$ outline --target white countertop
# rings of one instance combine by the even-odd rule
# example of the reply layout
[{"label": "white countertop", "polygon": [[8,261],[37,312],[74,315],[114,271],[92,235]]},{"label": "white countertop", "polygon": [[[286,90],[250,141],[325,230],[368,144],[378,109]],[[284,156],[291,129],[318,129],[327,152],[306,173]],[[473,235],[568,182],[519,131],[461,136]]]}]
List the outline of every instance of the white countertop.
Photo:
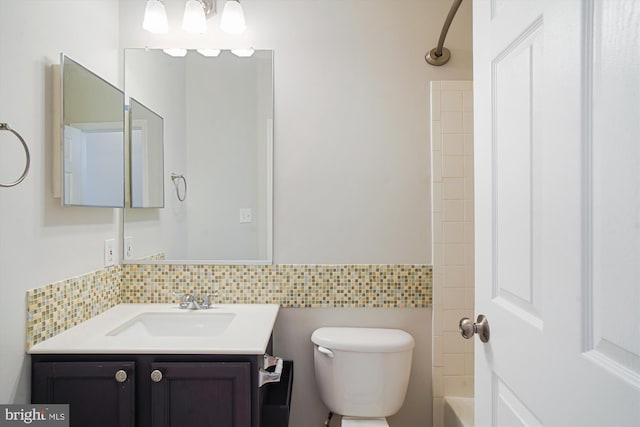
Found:
[{"label": "white countertop", "polygon": [[[175,304],[121,304],[57,335],[33,346],[27,352],[31,354],[265,354],[279,309],[277,304],[221,304],[207,310],[182,310]],[[108,335],[118,327],[144,313],[166,313],[178,315],[183,312],[192,315],[206,315],[210,313],[235,313],[232,321],[222,333],[216,336],[204,337],[170,336],[136,336]]]}]

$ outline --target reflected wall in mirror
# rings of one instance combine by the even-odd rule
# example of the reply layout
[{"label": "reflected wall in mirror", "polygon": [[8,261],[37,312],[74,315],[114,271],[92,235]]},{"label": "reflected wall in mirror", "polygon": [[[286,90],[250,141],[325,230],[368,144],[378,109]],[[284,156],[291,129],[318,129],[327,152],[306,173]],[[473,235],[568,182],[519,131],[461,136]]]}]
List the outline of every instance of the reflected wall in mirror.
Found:
[{"label": "reflected wall in mirror", "polygon": [[124,207],[124,95],[122,91],[104,80],[99,76],[61,53],[62,149],[62,200],[64,206]]},{"label": "reflected wall in mirror", "polygon": [[[147,49],[125,49],[125,89],[127,96],[134,97],[164,118],[164,209],[125,209],[124,216],[125,263],[272,263],[273,53],[259,49],[250,57],[237,57],[229,51],[222,51],[217,57],[206,57],[191,49],[185,57],[171,57],[161,50]],[[182,175],[184,179],[171,180],[171,175]],[[184,184],[188,184],[188,191],[184,198]]]},{"label": "reflected wall in mirror", "polygon": [[130,207],[135,208],[157,208],[164,207],[163,154],[163,145],[164,131],[163,118],[140,102],[133,98],[129,98],[129,117],[130,193]]}]

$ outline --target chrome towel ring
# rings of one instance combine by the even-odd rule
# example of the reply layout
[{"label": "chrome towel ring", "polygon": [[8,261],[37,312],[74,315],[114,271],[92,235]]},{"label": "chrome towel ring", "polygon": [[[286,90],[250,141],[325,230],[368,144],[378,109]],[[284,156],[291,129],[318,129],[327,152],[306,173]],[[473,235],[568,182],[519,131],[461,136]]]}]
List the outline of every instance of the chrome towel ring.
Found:
[{"label": "chrome towel ring", "polygon": [[24,170],[20,177],[15,181],[11,183],[7,184],[0,183],[0,187],[4,187],[6,188],[15,186],[22,182],[25,178],[29,170],[30,166],[30,152],[28,147],[25,141],[19,133],[10,127],[9,123],[0,123],[0,131],[9,131],[13,133],[20,141],[25,151],[26,161]]},{"label": "chrome towel ring", "polygon": [[[171,173],[171,178],[176,188],[177,197],[179,201],[183,201],[186,199],[187,191],[187,182],[185,177],[181,174]],[[184,186],[184,191],[182,197],[180,194],[180,190],[179,183],[180,179],[183,182]]]}]

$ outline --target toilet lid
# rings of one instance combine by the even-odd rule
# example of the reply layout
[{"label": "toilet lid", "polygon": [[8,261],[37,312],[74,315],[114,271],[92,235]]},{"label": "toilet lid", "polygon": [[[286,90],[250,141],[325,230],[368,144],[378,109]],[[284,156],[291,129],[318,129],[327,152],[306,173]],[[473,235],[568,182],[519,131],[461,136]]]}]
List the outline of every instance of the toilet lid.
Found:
[{"label": "toilet lid", "polygon": [[385,418],[363,418],[343,417],[342,420],[341,427],[390,427]]}]

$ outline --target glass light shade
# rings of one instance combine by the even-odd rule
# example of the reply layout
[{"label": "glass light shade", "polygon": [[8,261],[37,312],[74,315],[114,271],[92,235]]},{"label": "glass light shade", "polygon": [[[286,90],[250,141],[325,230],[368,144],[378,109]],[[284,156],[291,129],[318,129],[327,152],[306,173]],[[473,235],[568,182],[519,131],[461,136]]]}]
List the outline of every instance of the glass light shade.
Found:
[{"label": "glass light shade", "polygon": [[197,0],[188,0],[185,5],[182,26],[183,30],[190,33],[205,33],[207,28],[204,8],[201,2]]},{"label": "glass light shade", "polygon": [[197,52],[206,57],[216,57],[220,54],[221,50],[219,49],[197,49]]},{"label": "glass light shade", "polygon": [[169,55],[175,57],[182,57],[186,56],[187,52],[187,49],[179,48],[167,48],[162,50]]},{"label": "glass light shade", "polygon": [[143,29],[153,33],[168,33],[168,24],[166,12],[164,4],[158,0],[147,0],[146,5],[143,23]]},{"label": "glass light shade", "polygon": [[243,33],[246,27],[243,10],[239,2],[235,0],[227,0],[224,6],[222,14],[220,27],[225,33],[238,34]]},{"label": "glass light shade", "polygon": [[239,48],[237,49],[232,49],[231,52],[237,56],[240,57],[251,57],[254,53],[254,49],[252,48]]}]

